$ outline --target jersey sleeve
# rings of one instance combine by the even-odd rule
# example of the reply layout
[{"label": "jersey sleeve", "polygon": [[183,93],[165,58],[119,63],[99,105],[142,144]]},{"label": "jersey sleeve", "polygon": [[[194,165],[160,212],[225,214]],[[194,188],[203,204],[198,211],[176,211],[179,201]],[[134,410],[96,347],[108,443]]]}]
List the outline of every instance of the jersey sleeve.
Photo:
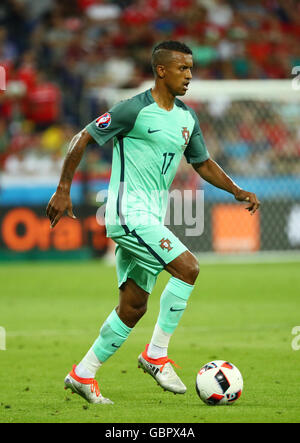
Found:
[{"label": "jersey sleeve", "polygon": [[85,128],[97,143],[101,146],[103,145],[115,136],[124,135],[129,132],[134,125],[136,116],[136,113],[131,112],[129,100],[125,100],[114,105],[110,110],[99,117],[86,126]]},{"label": "jersey sleeve", "polygon": [[185,150],[184,154],[188,163],[199,163],[203,162],[209,158],[209,153],[206,146],[202,133],[196,113],[190,108],[190,112],[194,119],[195,123],[194,128],[187,147]]}]

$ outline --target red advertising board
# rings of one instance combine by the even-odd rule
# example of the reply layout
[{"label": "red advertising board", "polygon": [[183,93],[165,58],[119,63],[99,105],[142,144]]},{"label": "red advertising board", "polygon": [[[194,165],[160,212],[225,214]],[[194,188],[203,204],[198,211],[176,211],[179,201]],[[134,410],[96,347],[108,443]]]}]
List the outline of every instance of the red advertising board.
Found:
[{"label": "red advertising board", "polygon": [[45,208],[13,207],[15,208],[1,208],[0,225],[0,248],[17,252],[27,252],[32,250],[49,251],[47,250],[68,251],[77,250],[88,245],[95,251],[102,252],[106,250],[108,241],[106,237],[105,226],[98,223],[96,217],[96,212],[95,208],[77,210],[81,215],[75,220],[64,215],[54,229],[51,229],[49,219],[41,213],[45,212]]}]

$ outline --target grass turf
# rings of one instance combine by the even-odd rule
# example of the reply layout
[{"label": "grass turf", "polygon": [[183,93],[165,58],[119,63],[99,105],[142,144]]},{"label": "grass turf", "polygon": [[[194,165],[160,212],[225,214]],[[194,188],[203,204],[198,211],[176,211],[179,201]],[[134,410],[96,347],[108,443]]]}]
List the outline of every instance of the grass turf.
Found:
[{"label": "grass turf", "polygon": [[[292,349],[292,328],[299,324],[299,302],[300,284],[299,263],[245,265],[203,265],[187,309],[170,343],[169,354],[182,368],[177,371],[189,389],[184,396],[175,395],[161,390],[150,376],[137,369],[137,357],[151,337],[158,312],[160,295],[169,277],[167,273],[162,273],[150,298],[147,313],[138,324],[125,344],[100,370],[97,375],[101,391],[114,401],[114,405],[89,405],[82,398],[63,390],[63,379],[74,363],[79,361],[93,342],[103,321],[118,302],[117,284],[115,270],[98,261],[82,262],[8,264],[0,267],[1,294],[0,299],[0,323],[7,331],[6,351],[0,351],[0,422],[36,422],[159,423],[248,422],[300,422],[300,403],[299,370],[300,352]],[[213,359],[226,359],[237,365],[244,377],[244,392],[235,405],[214,407],[205,406],[196,395],[194,378],[202,365]]]}]

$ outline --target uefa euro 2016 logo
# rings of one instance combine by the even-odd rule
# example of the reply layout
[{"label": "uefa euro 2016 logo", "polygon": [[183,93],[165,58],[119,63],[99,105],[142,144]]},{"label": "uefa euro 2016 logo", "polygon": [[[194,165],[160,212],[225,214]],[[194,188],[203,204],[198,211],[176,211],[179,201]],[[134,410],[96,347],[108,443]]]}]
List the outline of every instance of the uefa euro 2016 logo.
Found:
[{"label": "uefa euro 2016 logo", "polygon": [[96,119],[96,126],[101,129],[105,129],[110,125],[111,121],[111,117],[110,113],[107,112]]},{"label": "uefa euro 2016 logo", "polygon": [[5,70],[3,66],[0,66],[0,92],[2,89],[2,91],[6,90],[6,74]]}]

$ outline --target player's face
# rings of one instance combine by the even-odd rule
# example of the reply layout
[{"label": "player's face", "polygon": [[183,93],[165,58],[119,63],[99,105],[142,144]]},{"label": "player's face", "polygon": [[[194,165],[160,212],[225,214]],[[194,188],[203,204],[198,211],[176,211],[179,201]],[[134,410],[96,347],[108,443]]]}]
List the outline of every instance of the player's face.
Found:
[{"label": "player's face", "polygon": [[164,80],[166,85],[170,91],[174,96],[181,96],[185,95],[188,89],[189,84],[192,78],[192,74],[191,71],[193,66],[193,62],[192,55],[178,52],[172,51],[172,57],[169,63],[165,67],[165,75]]}]

